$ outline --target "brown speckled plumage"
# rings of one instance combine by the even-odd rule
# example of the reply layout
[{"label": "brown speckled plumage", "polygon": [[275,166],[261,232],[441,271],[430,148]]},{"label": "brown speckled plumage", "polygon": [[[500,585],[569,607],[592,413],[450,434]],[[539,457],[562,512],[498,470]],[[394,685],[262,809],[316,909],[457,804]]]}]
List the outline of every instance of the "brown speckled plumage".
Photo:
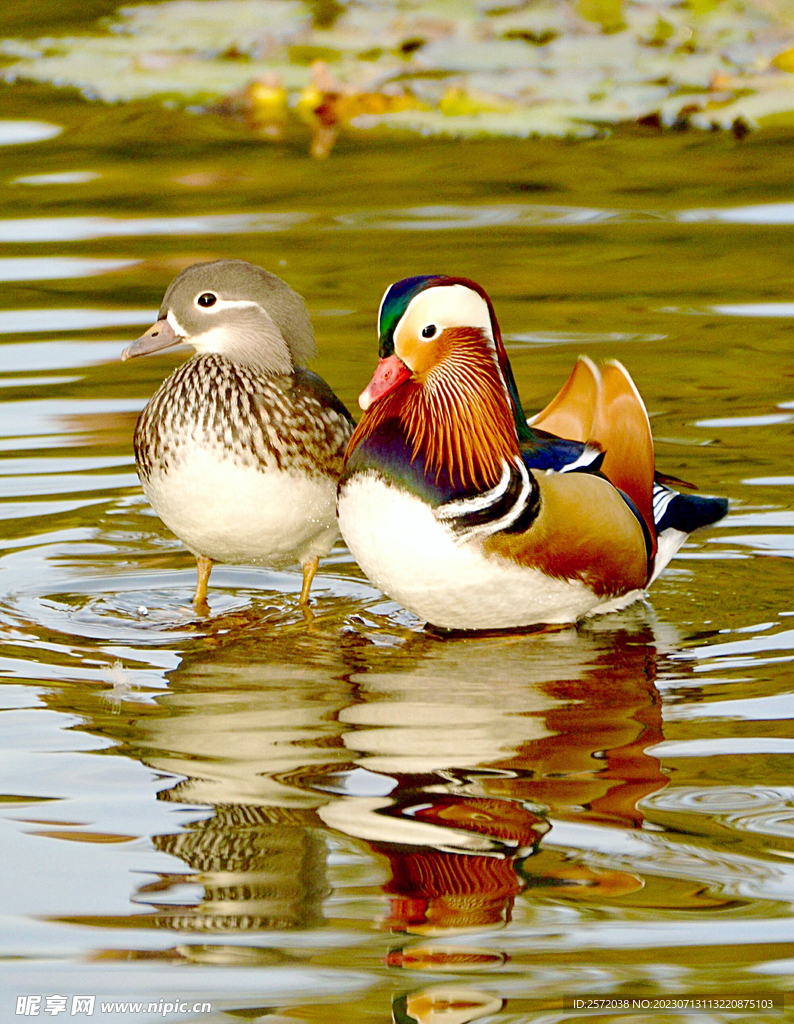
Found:
[{"label": "brown speckled plumage", "polygon": [[339,477],[352,425],[346,410],[317,375],[301,368],[292,374],[270,375],[234,362],[216,353],[197,355],[178,367],[163,383],[140,415],[134,437],[136,459],[141,477],[148,480],[154,472],[166,473],[180,458],[180,448],[188,444],[221,449],[237,463],[263,472],[271,468]]},{"label": "brown speckled plumage", "polygon": [[329,552],[338,534],[336,511],[337,484],[353,425],[349,413],[321,378],[303,367],[316,350],[309,313],[302,298],[275,275],[244,261],[235,259],[196,264],[181,272],[166,291],[156,323],[123,351],[123,360],[150,354],[186,341],[198,353],[174,371],[160,387],[139,418],[134,437],[136,463],[145,494],[161,519],[197,558],[196,608],[205,609],[210,572],[215,562],[285,565],[298,562],[304,571],[299,603],[306,605],[320,558]]}]

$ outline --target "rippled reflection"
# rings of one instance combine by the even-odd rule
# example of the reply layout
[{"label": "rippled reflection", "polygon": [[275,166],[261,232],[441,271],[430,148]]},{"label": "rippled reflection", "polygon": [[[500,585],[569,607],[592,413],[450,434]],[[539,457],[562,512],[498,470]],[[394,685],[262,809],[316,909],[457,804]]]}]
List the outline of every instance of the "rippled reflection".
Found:
[{"label": "rippled reflection", "polygon": [[[212,814],[181,834],[155,838],[157,847],[183,859],[188,872],[139,889],[137,901],[150,905],[158,926],[181,930],[307,929],[318,924],[326,883],[327,861],[335,834],[360,843],[388,869],[372,920],[379,928],[423,934],[457,933],[504,925],[512,919],[517,898],[527,901],[625,896],[644,885],[635,874],[586,867],[553,856],[533,867],[554,819],[636,829],[643,824],[639,801],[667,785],[658,760],[645,750],[662,739],[659,695],[654,684],[658,656],[652,628],[641,621],[618,629],[448,641],[415,633],[393,648],[374,646],[352,631],[340,646],[310,635],[290,649],[274,635],[269,653],[261,629],[224,637],[168,672],[169,690],[157,698],[158,714],[142,720],[124,742],[151,767],[184,779],[160,795],[169,801],[212,806]],[[201,878],[201,897],[197,899],[181,889],[189,878]],[[500,687],[500,701],[494,706],[493,686]]]}]

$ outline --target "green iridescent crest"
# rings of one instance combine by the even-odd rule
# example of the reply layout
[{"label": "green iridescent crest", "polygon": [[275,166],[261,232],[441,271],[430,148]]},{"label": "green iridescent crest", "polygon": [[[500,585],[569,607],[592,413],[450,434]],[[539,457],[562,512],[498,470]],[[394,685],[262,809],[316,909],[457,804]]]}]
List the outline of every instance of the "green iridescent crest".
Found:
[{"label": "green iridescent crest", "polygon": [[392,284],[383,296],[379,312],[379,358],[387,358],[394,354],[394,332],[413,298],[429,287],[451,283],[453,279],[443,275],[424,275],[406,278]]}]

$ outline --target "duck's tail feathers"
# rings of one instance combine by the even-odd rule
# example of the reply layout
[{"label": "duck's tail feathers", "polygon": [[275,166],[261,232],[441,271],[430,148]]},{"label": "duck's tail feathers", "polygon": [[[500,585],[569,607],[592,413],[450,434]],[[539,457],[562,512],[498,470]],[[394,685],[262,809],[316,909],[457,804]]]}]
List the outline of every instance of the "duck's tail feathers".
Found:
[{"label": "duck's tail feathers", "polygon": [[655,580],[683,544],[690,533],[697,529],[711,525],[722,519],[727,513],[729,505],[727,498],[681,494],[657,480],[653,488],[653,509],[658,545],[653,564],[653,570],[649,584]]},{"label": "duck's tail feathers", "polygon": [[677,488],[685,488],[689,490],[697,490],[697,485],[674,476],[663,473],[657,469],[655,472],[655,483]]}]

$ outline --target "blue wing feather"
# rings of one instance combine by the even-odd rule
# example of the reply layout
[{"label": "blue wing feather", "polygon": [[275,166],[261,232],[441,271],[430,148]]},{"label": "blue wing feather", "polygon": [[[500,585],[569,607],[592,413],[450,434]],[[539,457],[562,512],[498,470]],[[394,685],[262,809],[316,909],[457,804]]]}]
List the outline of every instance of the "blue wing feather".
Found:
[{"label": "blue wing feather", "polygon": [[527,427],[527,436],[520,440],[520,448],[524,463],[528,469],[562,472],[598,472],[606,454],[598,445],[570,440],[536,428]]}]

